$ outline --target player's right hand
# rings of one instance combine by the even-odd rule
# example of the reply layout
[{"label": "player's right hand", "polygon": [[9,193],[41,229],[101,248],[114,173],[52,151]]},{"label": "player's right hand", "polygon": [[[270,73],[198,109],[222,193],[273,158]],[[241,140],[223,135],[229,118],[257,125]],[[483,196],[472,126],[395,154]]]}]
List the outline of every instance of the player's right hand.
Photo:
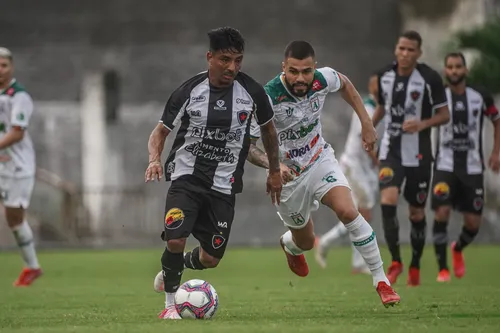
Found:
[{"label": "player's right hand", "polygon": [[151,162],[150,162],[146,170],[145,175],[145,182],[153,181],[157,180],[158,181],[162,178],[163,174],[163,170],[161,162],[157,161],[153,161]]},{"label": "player's right hand", "polygon": [[280,204],[280,200],[282,187],[282,180],[281,171],[271,171],[268,173],[267,182],[267,193],[271,195],[271,197],[273,205]]},{"label": "player's right hand", "polygon": [[282,163],[280,163],[280,164],[282,183],[285,184],[294,179],[294,174],[293,176],[292,172],[289,167]]}]

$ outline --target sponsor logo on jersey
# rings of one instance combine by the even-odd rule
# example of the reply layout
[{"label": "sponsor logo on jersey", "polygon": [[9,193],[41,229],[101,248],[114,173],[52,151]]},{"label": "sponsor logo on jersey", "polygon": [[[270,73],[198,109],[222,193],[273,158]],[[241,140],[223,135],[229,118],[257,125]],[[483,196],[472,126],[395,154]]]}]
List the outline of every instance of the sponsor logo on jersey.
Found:
[{"label": "sponsor logo on jersey", "polygon": [[214,105],[214,110],[223,111],[227,110],[227,107],[223,105],[225,105],[225,101],[223,100],[217,100],[216,103],[215,107]]},{"label": "sponsor logo on jersey", "polygon": [[383,184],[389,183],[393,178],[394,176],[394,170],[388,167],[385,167],[381,169],[379,173],[379,182]]},{"label": "sponsor logo on jersey", "polygon": [[165,227],[170,230],[179,228],[182,224],[184,221],[185,217],[184,213],[181,209],[177,208],[171,208],[167,213],[165,217]]},{"label": "sponsor logo on jersey", "polygon": [[314,129],[319,123],[319,119],[317,119],[312,123],[310,124],[305,126],[301,126],[298,130],[293,129],[289,129],[281,132],[278,134],[279,140],[279,144],[282,145],[284,141],[289,140],[297,140],[305,137],[314,130]]},{"label": "sponsor logo on jersey", "polygon": [[433,193],[435,197],[441,200],[445,200],[449,197],[450,193],[450,189],[448,184],[445,182],[439,182],[434,186]]},{"label": "sponsor logo on jersey", "polygon": [[334,177],[334,173],[336,172],[331,171],[333,172],[330,172],[322,178],[322,180],[329,183],[333,183],[337,181],[337,178]]},{"label": "sponsor logo on jersey", "polygon": [[286,153],[286,157],[287,159],[291,159],[303,156],[304,155],[310,151],[317,143],[319,139],[319,134],[317,134],[310,142],[310,143],[303,147],[291,149]]},{"label": "sponsor logo on jersey", "polygon": [[191,110],[190,113],[191,116],[194,117],[201,117],[201,111],[199,110]]},{"label": "sponsor logo on jersey", "polygon": [[242,133],[241,129],[237,129],[236,131],[230,132],[232,131],[226,133],[218,128],[214,129],[209,129],[205,127],[196,127],[196,126],[192,128],[191,135],[193,137],[210,140],[225,141],[230,142],[237,141],[241,141]]},{"label": "sponsor logo on jersey", "polygon": [[218,147],[208,144],[200,142],[197,142],[192,144],[188,145],[184,148],[187,152],[189,152],[194,156],[203,158],[209,160],[226,163],[234,163],[236,158],[229,148]]},{"label": "sponsor logo on jersey", "polygon": [[191,98],[191,101],[196,103],[198,102],[202,102],[206,101],[206,97],[202,95],[198,96],[195,96]]},{"label": "sponsor logo on jersey", "polygon": [[236,101],[237,105],[238,104],[248,105],[251,104],[251,101],[239,98],[237,98]]},{"label": "sponsor logo on jersey", "polygon": [[312,90],[314,91],[318,91],[322,89],[323,89],[323,88],[319,80],[314,80],[312,84]]}]

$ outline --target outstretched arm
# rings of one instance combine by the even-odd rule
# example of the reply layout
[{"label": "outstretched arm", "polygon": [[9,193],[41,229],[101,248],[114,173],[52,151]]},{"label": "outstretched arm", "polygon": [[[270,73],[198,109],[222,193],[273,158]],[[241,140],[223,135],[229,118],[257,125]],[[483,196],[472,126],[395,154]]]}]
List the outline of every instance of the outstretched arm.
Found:
[{"label": "outstretched arm", "polygon": [[343,99],[353,108],[359,119],[361,123],[362,131],[362,137],[364,145],[366,150],[369,151],[373,150],[375,145],[377,141],[377,134],[370,117],[364,106],[363,101],[359,93],[350,80],[344,75],[339,73],[341,84],[340,92]]}]

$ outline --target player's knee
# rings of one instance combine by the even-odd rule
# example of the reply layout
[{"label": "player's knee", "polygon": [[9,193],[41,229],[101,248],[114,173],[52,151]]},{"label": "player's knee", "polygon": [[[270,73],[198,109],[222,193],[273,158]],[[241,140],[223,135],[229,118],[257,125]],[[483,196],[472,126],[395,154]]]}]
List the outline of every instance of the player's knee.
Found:
[{"label": "player's knee", "polygon": [[200,256],[200,263],[206,268],[213,268],[217,267],[220,261],[220,259],[218,258],[216,258],[210,255],[205,252],[202,252]]},{"label": "player's knee", "polygon": [[425,212],[424,208],[414,207],[410,206],[409,209],[409,215],[410,221],[417,221],[419,222],[425,219]]},{"label": "player's knee", "polygon": [[340,221],[347,223],[354,221],[358,216],[359,212],[356,208],[352,206],[346,205],[347,206],[338,207],[336,213]]},{"label": "player's knee", "polygon": [[380,201],[382,205],[397,205],[398,202],[399,190],[397,187],[389,187],[381,190],[380,195]]},{"label": "player's knee", "polygon": [[184,251],[186,243],[186,238],[182,238],[178,239],[172,239],[167,241],[167,247],[170,252],[175,253],[181,253]]},{"label": "player's knee", "polygon": [[18,208],[6,207],[5,210],[5,214],[7,222],[10,228],[13,228],[19,225],[23,222],[24,218],[24,209],[22,208]]},{"label": "player's knee", "polygon": [[440,206],[435,209],[435,220],[439,222],[448,222],[451,214],[451,207],[449,206]]},{"label": "player's knee", "polygon": [[471,231],[478,231],[480,227],[481,221],[481,215],[471,214],[466,214],[468,213],[464,214],[464,224],[467,229]]}]

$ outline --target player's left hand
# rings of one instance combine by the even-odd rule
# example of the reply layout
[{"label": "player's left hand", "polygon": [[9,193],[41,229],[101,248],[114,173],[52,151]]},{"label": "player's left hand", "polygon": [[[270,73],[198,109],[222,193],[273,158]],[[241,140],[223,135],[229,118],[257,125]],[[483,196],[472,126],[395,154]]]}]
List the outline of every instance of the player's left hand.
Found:
[{"label": "player's left hand", "polygon": [[372,151],[374,148],[377,141],[377,133],[375,128],[374,127],[372,122],[371,121],[364,124],[362,126],[362,134],[363,146],[366,151]]},{"label": "player's left hand", "polygon": [[404,132],[409,133],[416,133],[421,131],[424,129],[424,125],[421,121],[414,119],[410,119],[412,120],[408,120],[404,121],[402,128]]},{"label": "player's left hand", "polygon": [[496,152],[493,152],[490,156],[488,164],[491,170],[495,173],[499,173],[500,169],[500,153]]},{"label": "player's left hand", "polygon": [[283,184],[285,184],[294,179],[292,172],[288,166],[282,163],[280,163],[281,175]]},{"label": "player's left hand", "polygon": [[277,171],[271,171],[268,173],[267,182],[267,193],[271,195],[271,198],[274,206],[277,202],[278,206],[280,204],[280,200],[282,188],[282,180],[281,171],[279,170]]}]

